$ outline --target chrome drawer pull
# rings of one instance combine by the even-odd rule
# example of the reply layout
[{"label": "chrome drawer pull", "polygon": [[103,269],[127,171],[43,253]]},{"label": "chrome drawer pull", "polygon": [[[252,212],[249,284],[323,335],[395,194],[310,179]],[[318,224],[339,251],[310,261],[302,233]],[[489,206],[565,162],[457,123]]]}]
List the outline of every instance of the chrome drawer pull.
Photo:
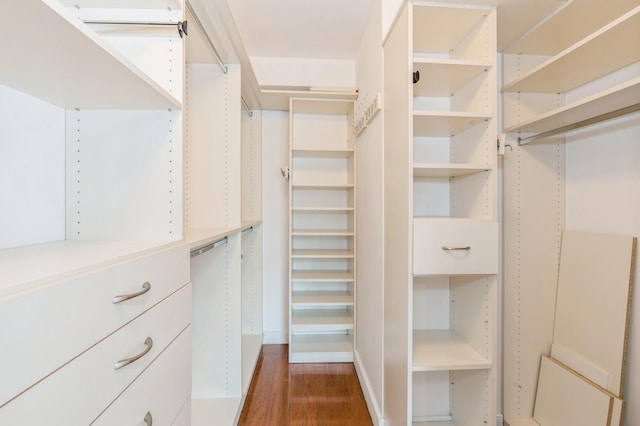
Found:
[{"label": "chrome drawer pull", "polygon": [[147,354],[151,350],[153,346],[153,342],[151,338],[147,337],[144,342],[146,348],[139,354],[129,358],[121,360],[115,363],[114,369],[117,370],[126,366],[138,360]]},{"label": "chrome drawer pull", "polygon": [[456,247],[444,246],[443,245],[442,250],[447,251],[467,251],[471,249],[471,247],[470,246],[460,247]]},{"label": "chrome drawer pull", "polygon": [[145,282],[142,286],[143,290],[142,290],[138,292],[125,295],[120,295],[113,297],[112,302],[113,304],[117,304],[122,302],[128,300],[135,298],[148,292],[151,288],[151,286],[149,282]]},{"label": "chrome drawer pull", "polygon": [[153,421],[152,416],[150,412],[147,412],[144,418],[144,423],[145,421],[146,426],[151,426],[153,425]]}]

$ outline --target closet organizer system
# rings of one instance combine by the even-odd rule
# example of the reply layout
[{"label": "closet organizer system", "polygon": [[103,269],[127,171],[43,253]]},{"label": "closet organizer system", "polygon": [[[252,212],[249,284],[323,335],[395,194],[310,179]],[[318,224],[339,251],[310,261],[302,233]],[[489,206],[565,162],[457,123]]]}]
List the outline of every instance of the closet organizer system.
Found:
[{"label": "closet organizer system", "polygon": [[240,410],[262,343],[261,245],[261,114],[242,110],[239,65],[217,64],[213,46],[181,0],[109,2],[98,0],[25,0],[13,4],[6,24],[0,30],[2,49],[8,59],[0,68],[0,113],[7,119],[0,122],[0,192],[5,203],[0,211],[0,338],[3,348],[0,355],[0,424],[132,424],[195,425],[215,421],[232,425]]}]

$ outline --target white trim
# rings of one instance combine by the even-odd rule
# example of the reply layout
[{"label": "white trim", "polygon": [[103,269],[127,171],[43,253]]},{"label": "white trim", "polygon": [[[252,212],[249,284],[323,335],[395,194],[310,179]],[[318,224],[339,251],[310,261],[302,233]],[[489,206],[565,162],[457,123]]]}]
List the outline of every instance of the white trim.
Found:
[{"label": "white trim", "polygon": [[263,336],[263,344],[288,344],[288,332],[284,331],[264,331]]},{"label": "white trim", "polygon": [[374,425],[382,426],[386,426],[387,422],[382,418],[382,414],[374,395],[366,372],[361,368],[362,362],[359,356],[357,349],[354,352],[354,364],[358,378],[361,384],[366,403]]}]

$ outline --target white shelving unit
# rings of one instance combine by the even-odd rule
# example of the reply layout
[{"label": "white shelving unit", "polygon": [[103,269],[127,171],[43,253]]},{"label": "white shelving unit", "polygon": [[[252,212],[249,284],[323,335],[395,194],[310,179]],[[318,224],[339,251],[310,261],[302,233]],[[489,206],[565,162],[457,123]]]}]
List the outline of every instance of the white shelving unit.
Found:
[{"label": "white shelving unit", "polygon": [[[452,425],[495,424],[498,411],[497,391],[498,289],[497,163],[496,136],[496,19],[494,6],[469,5],[415,1],[404,8],[385,43],[385,139],[396,141],[385,148],[385,288],[385,329],[392,330],[385,338],[385,365],[393,366],[385,371],[385,411],[392,423],[422,425]],[[417,82],[408,80],[412,73]]]},{"label": "white shelving unit", "polygon": [[[615,84],[609,84],[599,92],[591,93],[565,104],[565,95],[586,84],[606,77],[640,60],[640,54],[637,49],[627,43],[619,43],[618,40],[634,40],[640,38],[640,5],[633,8],[627,2],[621,2],[612,9],[621,15],[611,16],[611,10],[603,14],[611,19],[605,22],[602,16],[596,17],[595,10],[589,12],[587,21],[593,20],[588,33],[583,34],[587,28],[576,31],[583,36],[574,40],[575,34],[567,31],[574,43],[557,52],[545,45],[548,40],[540,36],[540,31],[530,32],[531,39],[525,36],[516,47],[507,51],[519,54],[505,54],[505,67],[503,91],[506,106],[526,106],[516,115],[513,108],[505,108],[505,131],[510,133],[519,132],[523,141],[553,136],[585,124],[640,110],[640,99],[637,80],[611,77]],[[551,16],[543,25],[556,27],[566,25],[570,28],[572,24],[568,19],[577,13],[577,5]],[[539,61],[538,51],[552,51],[552,56]],[[595,57],[604,59],[593,62]],[[595,23],[603,26],[595,28]]]},{"label": "white shelving unit", "polygon": [[349,119],[353,112],[353,101],[338,99],[306,99],[292,98],[290,105],[290,249],[290,330],[289,361],[293,363],[304,362],[352,362],[353,356],[355,273],[354,267],[355,251],[355,165],[354,136]]},{"label": "white shelving unit", "polygon": [[231,425],[239,418],[262,345],[262,255],[261,202],[261,111],[248,112],[242,109],[241,98],[242,75],[239,65],[226,64],[226,72],[217,62],[213,53],[208,48],[207,35],[198,26],[191,26],[187,45],[185,139],[185,217],[186,239],[191,245],[191,276],[193,287],[193,364],[192,425],[212,424]]}]

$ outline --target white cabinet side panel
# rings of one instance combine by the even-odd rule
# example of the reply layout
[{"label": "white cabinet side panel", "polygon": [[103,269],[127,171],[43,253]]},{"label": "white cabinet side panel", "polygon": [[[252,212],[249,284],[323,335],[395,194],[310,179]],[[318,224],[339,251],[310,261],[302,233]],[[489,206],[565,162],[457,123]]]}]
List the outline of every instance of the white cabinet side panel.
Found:
[{"label": "white cabinet side panel", "polygon": [[65,197],[65,110],[4,86],[0,85],[0,158],[0,249],[64,239]]}]

